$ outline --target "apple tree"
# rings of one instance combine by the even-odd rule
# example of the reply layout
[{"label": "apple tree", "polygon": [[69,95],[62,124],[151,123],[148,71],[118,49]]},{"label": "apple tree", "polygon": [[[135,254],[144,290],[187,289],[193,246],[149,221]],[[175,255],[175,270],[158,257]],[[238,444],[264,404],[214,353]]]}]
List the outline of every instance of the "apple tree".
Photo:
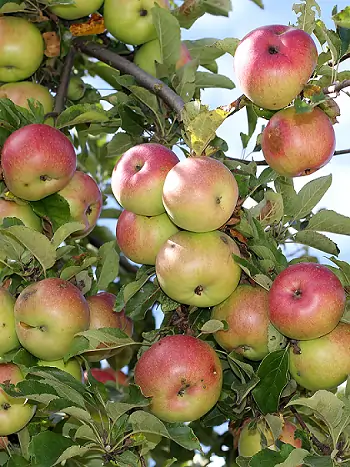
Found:
[{"label": "apple tree", "polygon": [[[249,32],[244,38],[182,40],[181,34],[204,15],[228,16],[232,2],[227,0],[0,0],[0,146],[1,150],[0,253],[0,465],[8,467],[89,467],[116,466],[121,467],[226,465],[230,467],[317,467],[350,466],[350,323],[349,318],[350,264],[339,258],[340,250],[329,234],[350,235],[350,218],[317,206],[332,184],[332,175],[306,178],[347,150],[337,149],[334,127],[341,112],[336,98],[350,86],[350,73],[344,65],[350,56],[350,8],[332,10],[333,29],[328,29],[316,0],[296,0],[289,25],[268,25]],[[236,84],[244,94],[220,107],[211,109],[201,101],[203,88],[234,89],[233,77],[219,74],[217,59],[226,54],[232,58]],[[251,158],[230,158],[228,144],[220,135],[220,126],[234,115],[247,121],[248,133],[240,133],[243,149],[252,147]],[[297,192],[294,178],[304,176],[305,185]],[[111,90],[101,94],[99,82],[107,83]],[[253,0],[257,8],[264,8],[261,0]],[[298,246],[292,254],[290,244]]]}]

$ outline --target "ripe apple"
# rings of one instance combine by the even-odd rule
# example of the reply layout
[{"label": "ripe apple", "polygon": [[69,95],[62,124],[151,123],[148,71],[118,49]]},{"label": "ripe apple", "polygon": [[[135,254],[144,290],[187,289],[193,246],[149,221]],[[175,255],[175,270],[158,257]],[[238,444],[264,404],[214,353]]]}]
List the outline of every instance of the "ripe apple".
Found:
[{"label": "ripe apple", "polygon": [[311,76],[317,63],[318,54],[317,49],[310,35],[300,29],[283,25],[268,25],[253,30],[242,39],[235,52],[234,65],[235,73],[240,86],[245,95],[260,107],[272,110],[277,110],[287,106],[301,91]]},{"label": "ripe apple", "polygon": [[335,328],[340,320],[344,311],[346,298],[345,292],[341,283],[335,274],[325,266],[320,264],[303,262],[289,266],[276,277],[269,292],[269,318],[273,325],[283,334],[291,339],[306,340],[313,339],[327,334]]},{"label": "ripe apple", "polygon": [[48,125],[42,124],[30,124],[12,133],[6,140],[3,147],[1,157],[1,163],[7,188],[16,196],[31,201],[35,201],[57,192],[65,187],[73,176],[76,169],[77,160],[73,145],[67,137],[60,131]]},{"label": "ripe apple", "polygon": [[71,76],[68,87],[67,94],[68,99],[75,101],[79,100],[83,97],[85,92],[86,86],[84,82],[80,77],[76,76]]},{"label": "ripe apple", "polygon": [[334,153],[335,147],[335,133],[331,122],[327,115],[319,108],[315,107],[311,112],[301,113],[297,113],[295,107],[289,107],[274,114],[265,128],[262,134],[261,145],[265,159],[269,166],[282,176],[293,177],[311,174],[328,163],[331,159]]},{"label": "ripe apple", "polygon": [[170,220],[166,213],[155,216],[149,217],[137,215],[131,212],[124,210],[118,219],[116,231],[117,242],[122,252],[133,262],[140,264],[154,265],[156,261],[156,257],[161,247],[167,239],[180,230]]},{"label": "ripe apple", "polygon": [[16,332],[15,327],[14,309],[15,299],[6,288],[0,287],[0,356],[2,356],[6,353],[19,347],[20,345]]},{"label": "ripe apple", "polygon": [[39,360],[37,363],[38,366],[42,366],[55,368],[59,369],[68,373],[72,376],[79,381],[83,382],[83,371],[81,366],[78,360],[74,358],[72,358],[65,363],[63,359],[52,361]]},{"label": "ripe apple", "polygon": [[234,351],[249,359],[258,361],[263,359],[268,353],[268,329],[270,322],[268,315],[268,292],[261,287],[246,284],[239,285],[236,289],[226,300],[215,307],[212,312],[212,319],[225,320],[229,326],[227,331],[222,330],[215,333],[214,336],[219,345],[229,352]]},{"label": "ripe apple", "polygon": [[28,109],[28,99],[32,98],[40,102],[43,106],[45,115],[53,110],[54,99],[47,88],[39,84],[28,81],[22,81],[24,82],[10,83],[5,84],[0,87],[0,98],[8,98],[17,105]]},{"label": "ripe apple", "polygon": [[74,221],[79,222],[85,225],[85,229],[75,232],[71,237],[82,238],[89,234],[95,226],[101,213],[103,202],[101,191],[93,178],[87,174],[81,171],[76,171],[69,182],[58,194],[67,200],[70,208],[71,220]]},{"label": "ripe apple", "polygon": [[350,345],[350,325],[345,323],[339,323],[337,327],[328,334],[318,338],[305,341],[298,341],[296,346],[290,346],[290,372],[293,379],[301,386],[312,391],[335,388],[345,381],[350,373],[350,363],[349,359]]},{"label": "ripe apple", "polygon": [[66,4],[50,6],[50,11],[60,18],[71,20],[75,20],[89,15],[97,11],[103,5],[103,0],[74,0],[74,4]]},{"label": "ripe apple", "polygon": [[109,367],[107,368],[91,368],[91,373],[94,378],[98,381],[104,384],[109,381],[115,382],[123,386],[128,386],[129,384],[127,375],[121,371],[116,371]]},{"label": "ripe apple", "polygon": [[147,397],[152,397],[150,408],[151,412],[162,420],[169,422],[186,422],[197,420],[210,410],[217,402],[221,393],[222,381],[222,369],[220,361],[214,349],[207,343],[194,337],[185,335],[172,335],[161,339],[144,352],[136,364],[134,376],[136,384],[140,386],[143,394]]},{"label": "ripe apple", "polygon": [[235,242],[225,233],[218,231],[199,233],[180,231],[168,239],[161,248],[156,259],[156,272],[159,283],[164,292],[172,299],[184,304],[202,307],[208,307],[217,305],[227,298],[236,288],[239,282],[242,270],[232,257],[232,253],[239,255],[239,249]]},{"label": "ripe apple", "polygon": [[218,229],[230,218],[236,206],[238,198],[238,185],[233,175],[227,167],[219,161],[208,157],[190,157],[180,162],[170,170],[166,177],[163,188],[163,203],[167,213],[172,221],[181,228],[194,232],[206,232]]},{"label": "ripe apple", "polygon": [[[170,8],[168,0],[105,0],[104,5],[104,12],[103,14],[107,31],[117,39],[127,44],[138,45],[151,41],[157,37],[156,29],[153,23],[153,19],[151,10],[156,3],[163,8]],[[123,12],[119,15],[117,12]]]},{"label": "ripe apple", "polygon": [[[155,62],[163,63],[162,59],[160,42],[157,38],[141,46],[136,52],[134,58],[134,63],[149,74],[156,77],[156,66]],[[182,67],[191,60],[191,56],[187,47],[184,43],[181,42],[180,57],[176,64],[176,70]]]},{"label": "ripe apple", "polygon": [[14,201],[4,200],[6,199],[0,199],[0,224],[6,216],[9,218],[14,217],[22,221],[24,225],[37,231],[42,232],[42,223],[40,218],[36,215],[32,209],[29,204],[20,204]]},{"label": "ripe apple", "polygon": [[14,310],[17,334],[21,345],[39,359],[50,361],[62,359],[68,351],[76,333],[84,331],[89,328],[90,317],[88,304],[78,288],[69,282],[58,278],[48,278],[32,284],[22,291],[16,301]]},{"label": "ripe apple", "polygon": [[167,174],[179,161],[175,153],[164,146],[154,143],[146,143],[137,145],[125,152],[114,167],[111,182],[113,194],[120,205],[126,209],[137,214],[147,216],[155,216],[164,213],[165,211],[162,201],[162,194],[164,181]]},{"label": "ripe apple", "polygon": [[[0,387],[0,436],[7,436],[16,433],[26,426],[34,415],[35,408],[26,402],[26,400],[22,398],[14,398],[6,394],[5,390]],[[8,382],[15,385],[24,379],[20,369],[17,365],[10,363],[0,364],[0,383],[4,383]]]}]

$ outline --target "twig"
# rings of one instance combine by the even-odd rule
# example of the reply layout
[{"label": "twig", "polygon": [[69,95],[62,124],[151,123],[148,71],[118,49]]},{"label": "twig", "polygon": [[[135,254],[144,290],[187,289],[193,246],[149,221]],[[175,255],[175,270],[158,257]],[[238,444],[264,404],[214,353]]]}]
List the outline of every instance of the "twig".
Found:
[{"label": "twig", "polygon": [[339,61],[335,64],[331,61],[328,62],[328,66],[333,67],[337,65],[337,64],[342,62],[348,59],[349,57],[350,59],[350,53],[347,53],[341,57]]},{"label": "twig", "polygon": [[327,87],[323,88],[323,90],[322,90],[324,94],[337,94],[343,89],[350,86],[350,80],[344,80],[344,81],[334,84],[331,85]]},{"label": "twig", "polygon": [[55,117],[63,111],[67,94],[70,77],[74,62],[75,54],[76,53],[74,48],[71,48],[68,53],[65,59],[61,76],[60,85],[59,85],[55,99],[55,104],[53,113]]},{"label": "twig", "polygon": [[349,149],[339,150],[335,151],[334,153],[335,157],[336,155],[340,155],[349,154],[350,152],[350,147]]}]

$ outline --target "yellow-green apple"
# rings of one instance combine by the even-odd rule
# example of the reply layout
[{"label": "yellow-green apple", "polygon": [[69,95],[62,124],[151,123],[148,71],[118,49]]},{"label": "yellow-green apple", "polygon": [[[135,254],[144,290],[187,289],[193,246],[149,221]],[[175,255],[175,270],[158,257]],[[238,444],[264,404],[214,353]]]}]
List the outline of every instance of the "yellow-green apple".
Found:
[{"label": "yellow-green apple", "polygon": [[220,361],[214,349],[207,343],[194,337],[185,335],[172,335],[161,339],[144,352],[136,364],[134,376],[135,382],[139,386],[146,397],[152,397],[150,408],[151,412],[162,420],[169,422],[187,422],[197,420],[209,411],[215,405],[219,398],[222,386],[222,369]]},{"label": "yellow-green apple", "polygon": [[318,107],[314,108],[311,112],[301,113],[297,113],[295,107],[290,107],[280,111],[273,115],[268,124],[263,131],[261,141],[262,150],[266,161],[272,169],[281,175],[288,177],[292,177],[308,175],[316,171],[328,163],[331,159],[334,153],[335,147],[335,133],[331,122],[328,116]]},{"label": "yellow-green apple", "polygon": [[229,352],[234,351],[242,355],[251,360],[262,360],[268,353],[268,330],[270,323],[268,316],[268,292],[260,286],[243,285],[239,285],[236,289],[226,300],[215,307],[212,312],[212,319],[223,320],[227,321],[228,329],[216,332],[213,336],[219,345]]},{"label": "yellow-green apple", "polygon": [[74,0],[74,4],[69,4],[55,5],[51,6],[49,1],[49,8],[52,13],[61,18],[69,20],[75,20],[89,15],[97,11],[103,4],[103,0]]},{"label": "yellow-green apple", "polygon": [[127,386],[129,385],[128,378],[126,374],[120,370],[118,371],[113,370],[111,367],[107,367],[109,368],[91,368],[91,373],[94,378],[98,381],[104,384],[109,381],[116,382],[118,385]]},{"label": "yellow-green apple", "polygon": [[0,199],[0,224],[6,216],[9,218],[14,217],[22,221],[24,225],[37,231],[42,232],[42,223],[40,218],[35,214],[30,205],[26,203],[20,204],[14,201]]},{"label": "yellow-green apple", "polygon": [[15,299],[5,287],[0,287],[0,356],[2,356],[6,353],[19,347],[20,345],[16,332],[15,327],[14,309]]},{"label": "yellow-green apple", "polygon": [[208,307],[217,305],[227,298],[236,288],[240,280],[241,270],[231,254],[240,255],[237,244],[225,233],[218,231],[203,233],[197,233],[181,231],[171,237],[163,244],[156,258],[156,272],[159,283],[164,292],[172,299],[184,304],[202,307]]},{"label": "yellow-green apple", "polygon": [[269,292],[269,318],[273,325],[284,335],[292,339],[307,340],[320,337],[330,332],[336,327],[344,312],[346,297],[342,284],[335,274],[325,266],[320,264],[303,262],[291,265],[281,272],[275,279]]},{"label": "yellow-green apple", "polygon": [[[238,198],[238,186],[234,176],[224,164],[214,159],[205,156],[188,158],[180,162],[170,170],[166,177],[163,188],[163,203],[167,213],[172,221],[181,228],[195,232],[206,232],[218,229],[230,218],[236,206]],[[194,189],[194,179],[197,183]]]},{"label": "yellow-green apple", "polygon": [[14,310],[17,335],[22,346],[39,359],[50,361],[62,359],[69,349],[75,334],[87,330],[90,322],[90,316],[88,303],[78,288],[69,282],[58,278],[48,278],[29,285],[21,292],[16,301]]},{"label": "yellow-green apple", "polygon": [[2,16],[0,19],[0,82],[12,82],[24,80],[37,71],[43,59],[44,53],[44,42],[41,34],[38,28],[24,18],[11,16]]},{"label": "yellow-green apple", "polygon": [[[26,399],[12,397],[5,393],[4,388],[0,388],[0,436],[5,436],[16,433],[27,425],[35,413],[35,407],[34,407],[27,403]],[[0,364],[0,383],[4,384],[7,382],[15,385],[24,379],[21,370],[17,365],[10,363]]]},{"label": "yellow-green apple", "polygon": [[87,174],[81,171],[76,171],[69,182],[58,194],[64,198],[68,202],[70,209],[71,220],[84,224],[85,228],[72,234],[72,237],[82,238],[89,234],[95,226],[101,213],[103,202],[101,191],[93,178]]},{"label": "yellow-green apple", "polygon": [[133,262],[141,264],[154,265],[156,261],[156,256],[165,241],[179,230],[170,220],[166,213],[150,217],[137,215],[129,211],[124,210],[119,217],[117,222],[116,235],[117,241],[121,251]]},{"label": "yellow-green apple", "polygon": [[[105,0],[104,5],[104,10],[103,14],[106,27],[109,33],[113,35],[116,39],[128,44],[137,45],[143,44],[156,38],[157,36],[156,30],[153,22],[153,18],[151,10],[156,4],[163,8],[169,8],[168,0]],[[122,14],[117,13],[122,11]]]},{"label": "yellow-green apple", "polygon": [[164,213],[165,211],[162,201],[163,184],[168,172],[180,161],[174,152],[164,146],[154,143],[145,143],[137,145],[125,152],[114,167],[111,182],[113,194],[120,205],[126,209],[137,214],[147,216],[155,216]]},{"label": "yellow-green apple", "polygon": [[350,362],[349,358],[350,350],[350,325],[345,323],[339,323],[336,328],[329,333],[319,338],[305,341],[297,341],[296,345],[290,346],[290,372],[293,379],[301,386],[312,391],[335,388],[345,381],[350,373]]},{"label": "yellow-green apple", "polygon": [[51,361],[41,360],[40,359],[37,363],[38,366],[50,367],[59,369],[68,373],[76,379],[82,382],[83,380],[83,371],[81,365],[77,359],[73,358],[65,363],[63,359]]},{"label": "yellow-green apple", "polygon": [[28,109],[28,99],[34,99],[40,102],[43,106],[45,115],[53,110],[53,105],[54,101],[52,96],[47,88],[39,84],[33,82],[27,81],[22,81],[24,82],[10,83],[5,84],[0,87],[0,98],[8,98],[17,105]]},{"label": "yellow-green apple", "polygon": [[67,94],[68,99],[75,101],[80,100],[83,96],[85,92],[86,86],[84,82],[80,77],[76,76],[71,76],[68,87]]},{"label": "yellow-green apple", "polygon": [[67,137],[60,131],[48,125],[42,124],[29,124],[12,133],[6,140],[3,147],[1,157],[1,163],[7,188],[16,196],[31,201],[39,200],[64,188],[69,182],[75,173],[77,160],[73,145]]},{"label": "yellow-green apple", "polygon": [[[134,63],[149,74],[156,77],[156,62],[163,63],[160,44],[159,39],[155,39],[141,46],[135,53],[134,59]],[[187,63],[191,61],[191,57],[188,48],[182,41],[180,51],[180,55],[179,59],[176,64],[176,69],[183,67]]]},{"label": "yellow-green apple", "polygon": [[315,44],[310,35],[300,29],[284,25],[267,25],[253,30],[242,39],[235,53],[234,64],[235,74],[243,93],[257,105],[266,109],[277,110],[287,106],[301,91],[311,76],[317,63],[318,54]]}]

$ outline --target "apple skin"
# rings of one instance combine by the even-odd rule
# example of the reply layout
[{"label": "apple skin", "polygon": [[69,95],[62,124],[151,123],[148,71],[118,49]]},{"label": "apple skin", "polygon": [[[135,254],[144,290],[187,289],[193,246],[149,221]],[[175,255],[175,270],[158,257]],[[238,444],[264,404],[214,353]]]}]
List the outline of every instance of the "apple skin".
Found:
[{"label": "apple skin", "polygon": [[[104,5],[104,17],[105,25],[109,33],[117,39],[127,44],[136,45],[140,45],[150,41],[156,39],[157,35],[155,27],[153,23],[153,17],[150,10],[157,4],[163,8],[170,8],[168,0],[105,0]],[[116,14],[116,12],[122,12],[122,14]]]},{"label": "apple skin", "polygon": [[76,171],[69,182],[58,194],[67,200],[70,208],[71,218],[72,221],[80,222],[85,225],[85,229],[76,232],[71,235],[71,237],[78,238],[84,237],[92,231],[98,220],[102,210],[103,200],[101,192],[95,180],[89,175],[81,171]]},{"label": "apple skin", "polygon": [[81,366],[77,359],[73,358],[65,363],[63,359],[53,361],[49,361],[39,360],[37,363],[38,366],[42,366],[55,368],[59,369],[68,373],[72,376],[79,381],[83,382],[83,371]]},{"label": "apple skin", "polygon": [[15,327],[14,309],[15,299],[6,288],[0,287],[0,356],[2,356],[6,353],[19,347],[20,345],[16,332]]},{"label": "apple skin", "polygon": [[243,92],[257,106],[272,110],[278,110],[288,105],[302,90],[311,76],[317,63],[318,55],[316,46],[310,35],[300,29],[282,25],[268,25],[253,30],[242,39],[236,50],[234,60],[234,66],[236,77]]},{"label": "apple skin", "polygon": [[289,266],[276,277],[269,292],[269,318],[273,325],[284,335],[290,338],[300,340],[307,340],[320,337],[330,332],[337,326],[344,312],[346,297],[342,284],[334,273],[325,266],[320,264],[303,262]]},{"label": "apple skin", "polygon": [[58,278],[48,278],[32,284],[22,291],[16,301],[14,310],[17,336],[23,347],[39,359],[50,361],[62,359],[68,351],[76,333],[83,332],[89,328],[90,316],[88,303],[78,288],[69,282]]},{"label": "apple skin", "polygon": [[336,143],[334,130],[331,122],[328,117],[320,108],[316,107],[310,112],[300,114],[296,113],[295,107],[290,107],[280,111],[273,115],[263,132],[261,142],[262,149],[265,159],[269,166],[282,176],[292,177],[308,175],[316,171],[328,163],[331,159],[334,153]]},{"label": "apple skin", "polygon": [[8,98],[17,105],[25,108],[29,109],[28,99],[32,98],[40,102],[43,106],[45,114],[52,112],[54,103],[53,97],[47,88],[39,84],[28,81],[22,81],[24,82],[10,83],[5,84],[0,87],[0,98]]},{"label": "apple skin", "polygon": [[232,253],[240,255],[238,247],[234,241],[225,233],[218,231],[199,233],[180,231],[165,242],[158,253],[156,261],[156,272],[159,283],[164,292],[171,298],[183,304],[201,307],[208,307],[217,305],[226,299],[237,288],[241,275],[241,270],[238,264],[233,260]]},{"label": "apple skin", "polygon": [[139,215],[150,216],[155,216],[164,213],[165,211],[162,201],[163,184],[168,172],[180,161],[175,153],[166,147],[156,143],[144,143],[133,147],[124,153],[115,166],[112,175],[111,183],[113,193],[118,203],[127,210]]},{"label": "apple skin", "polygon": [[294,349],[292,345],[289,352],[290,360],[290,372],[293,379],[301,386],[312,391],[335,388],[345,381],[350,373],[350,363],[349,359],[350,347],[350,325],[345,323],[339,323],[337,327],[328,334],[318,338],[310,340],[297,342],[297,347],[299,347],[301,353],[294,353]]},{"label": "apple skin", "polygon": [[268,348],[268,329],[270,322],[268,315],[268,292],[261,287],[245,284],[238,286],[234,292],[223,302],[215,307],[212,312],[212,319],[225,320],[229,326],[227,331],[222,330],[215,333],[214,336],[219,345],[229,352],[234,351],[253,361],[257,361],[261,360],[269,353]]},{"label": "apple skin", "polygon": [[67,94],[68,99],[75,101],[79,100],[84,96],[85,92],[86,86],[84,82],[80,77],[76,76],[71,76],[68,87]]},{"label": "apple skin", "polygon": [[[194,232],[206,232],[218,229],[230,218],[236,206],[238,198],[238,185],[233,175],[227,167],[219,161],[206,157],[190,157],[180,162],[170,170],[165,180],[163,188],[163,204],[168,215],[175,224],[184,229]],[[196,189],[192,183],[196,179]]]},{"label": "apple skin", "polygon": [[162,420],[169,422],[186,422],[199,419],[215,405],[219,398],[222,386],[222,369],[220,361],[214,349],[207,343],[192,336],[180,335],[172,335],[161,339],[144,352],[136,364],[134,376],[135,384],[139,385],[145,397],[152,397],[150,411]]},{"label": "apple skin", "polygon": [[89,15],[97,11],[103,5],[103,0],[75,0],[75,4],[60,5],[52,6],[49,8],[51,12],[60,18],[70,20],[75,20]]},{"label": "apple skin", "polygon": [[24,225],[37,231],[42,232],[42,223],[40,218],[36,215],[32,209],[29,204],[19,204],[16,202],[3,199],[0,199],[0,223],[2,223],[3,219],[7,217],[14,217],[22,221]]},{"label": "apple skin", "polygon": [[179,230],[170,220],[166,213],[155,216],[149,217],[137,215],[129,211],[124,210],[118,219],[116,231],[117,242],[124,255],[134,262],[140,264],[155,265],[156,261],[156,257],[161,247],[169,237],[178,232]]},{"label": "apple skin", "polygon": [[91,373],[94,378],[98,381],[104,384],[109,381],[115,382],[122,386],[127,386],[129,385],[127,376],[124,372],[120,371],[116,371],[109,367],[110,368],[91,368]]},{"label": "apple skin", "polygon": [[[13,398],[6,394],[4,390],[0,387],[0,436],[6,436],[18,432],[28,424],[35,412],[35,408],[26,402],[26,400],[22,398]],[[0,383],[4,383],[7,381],[15,385],[24,379],[22,373],[17,365],[10,363],[0,364]]]},{"label": "apple skin", "polygon": [[36,72],[42,62],[44,55],[44,42],[41,34],[38,28],[23,18],[11,16],[2,16],[0,19],[0,82],[14,82],[26,79]]},{"label": "apple skin", "polygon": [[[39,200],[63,189],[69,182],[75,173],[77,160],[73,145],[67,137],[60,131],[48,125],[42,124],[30,124],[12,133],[6,140],[3,147],[1,157],[1,163],[7,188],[17,197],[31,201]],[[26,166],[26,171],[21,169]]]}]

